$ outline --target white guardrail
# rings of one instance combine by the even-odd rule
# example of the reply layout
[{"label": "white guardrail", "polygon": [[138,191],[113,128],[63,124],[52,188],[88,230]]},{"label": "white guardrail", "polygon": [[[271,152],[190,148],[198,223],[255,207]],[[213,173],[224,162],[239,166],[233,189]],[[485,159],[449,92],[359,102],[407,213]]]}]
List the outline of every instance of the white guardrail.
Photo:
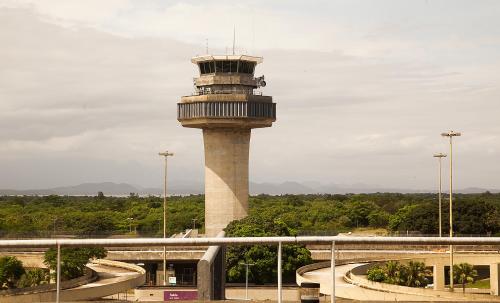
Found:
[{"label": "white guardrail", "polygon": [[330,244],[334,242],[337,244],[366,244],[423,245],[500,245],[500,237],[455,237],[451,238],[447,237],[366,237],[344,236],[299,236],[295,237],[245,237],[223,238],[145,238],[123,239],[41,239],[19,240],[0,240],[0,248],[42,248],[62,246],[67,247],[129,247],[152,246],[200,246],[223,245],[271,244],[278,245],[279,243],[286,244]]}]

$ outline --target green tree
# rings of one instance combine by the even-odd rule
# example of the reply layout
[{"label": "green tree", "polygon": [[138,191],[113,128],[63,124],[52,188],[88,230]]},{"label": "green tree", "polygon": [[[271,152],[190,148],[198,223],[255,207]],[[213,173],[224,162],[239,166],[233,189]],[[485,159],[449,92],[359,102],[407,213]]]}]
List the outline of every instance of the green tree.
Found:
[{"label": "green tree", "polygon": [[389,226],[388,224],[389,229],[394,231],[411,230],[410,225],[409,218],[412,211],[417,207],[419,206],[416,205],[406,205],[396,211],[396,213],[391,216],[389,220]]},{"label": "green tree", "polygon": [[369,215],[374,211],[378,210],[379,207],[371,201],[355,201],[347,205],[347,215],[352,223],[354,227],[361,227],[369,225]]},{"label": "green tree", "polygon": [[0,289],[7,288],[15,288],[16,284],[21,277],[25,271],[22,262],[15,257],[11,256],[0,257]]},{"label": "green tree", "polygon": [[286,201],[289,205],[296,206],[303,206],[304,204],[304,202],[299,196],[295,195],[287,195],[286,197]]},{"label": "green tree", "polygon": [[[61,279],[66,280],[73,279],[81,276],[84,274],[86,265],[90,259],[104,258],[106,255],[106,251],[102,248],[61,248]],[[57,251],[52,248],[47,250],[44,256],[44,263],[51,269],[55,271],[57,266]]]},{"label": "green tree", "polygon": [[368,216],[368,220],[369,226],[374,227],[386,227],[389,221],[390,217],[390,215],[386,212],[382,210],[376,210],[371,212]]},{"label": "green tree", "polygon": [[457,234],[470,235],[470,234],[479,235],[489,234],[497,232],[499,229],[499,219],[500,215],[499,208],[492,203],[491,202],[477,199],[472,199],[469,195],[467,198],[463,197],[456,203],[456,207],[454,215],[454,229]]},{"label": "green tree", "polygon": [[472,267],[474,266],[468,263],[459,263],[461,264],[457,264],[453,265],[453,271],[454,281],[459,283],[462,284],[463,293],[465,293],[465,287],[467,283],[473,283],[475,279],[477,276],[477,271]]},{"label": "green tree", "polygon": [[[277,256],[277,247],[266,245],[256,245],[252,246],[232,246],[227,248],[226,254],[227,276],[229,282],[243,282],[245,277],[245,268],[239,263],[252,263],[256,265],[249,267],[249,279],[257,284],[272,283],[276,282]],[[231,222],[225,230],[228,237],[245,236],[289,236],[297,234],[283,220],[276,218],[274,212],[261,212],[254,213],[243,219]],[[291,282],[295,280],[295,272],[297,268],[312,262],[311,255],[309,251],[303,246],[299,245],[282,245],[282,258],[283,280]]]}]

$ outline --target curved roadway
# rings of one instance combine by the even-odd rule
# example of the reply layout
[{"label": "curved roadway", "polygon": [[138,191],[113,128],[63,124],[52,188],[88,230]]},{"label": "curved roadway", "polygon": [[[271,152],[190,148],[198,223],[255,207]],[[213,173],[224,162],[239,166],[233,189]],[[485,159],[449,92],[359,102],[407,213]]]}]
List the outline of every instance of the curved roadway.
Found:
[{"label": "curved roadway", "polygon": [[[347,282],[343,279],[347,272],[356,267],[366,264],[367,263],[355,263],[353,264],[349,264],[337,266],[335,278],[336,286],[336,297],[356,300],[369,301],[440,301],[457,301],[457,298],[432,297],[421,295],[405,294],[391,293],[364,288]],[[320,291],[324,294],[331,295],[331,290],[330,267],[305,272],[302,276],[308,280],[313,282],[320,283]],[[467,301],[465,298],[463,301]]]},{"label": "curved roadway", "polygon": [[89,283],[73,288],[61,290],[61,298],[64,300],[88,300],[100,298],[118,293],[123,292],[141,285],[145,282],[145,270],[138,266],[117,261],[103,260],[96,260],[86,265],[98,273],[98,279],[94,282]]},{"label": "curved roadway", "polygon": [[[98,287],[102,287],[104,285],[116,284],[116,283],[134,279],[134,278],[139,277],[141,273],[127,269],[116,267],[90,263],[86,266],[96,271],[98,278],[95,282],[85,284],[78,287],[65,290],[63,291],[72,291],[80,289],[90,289]],[[125,291],[121,289],[118,291]]]}]

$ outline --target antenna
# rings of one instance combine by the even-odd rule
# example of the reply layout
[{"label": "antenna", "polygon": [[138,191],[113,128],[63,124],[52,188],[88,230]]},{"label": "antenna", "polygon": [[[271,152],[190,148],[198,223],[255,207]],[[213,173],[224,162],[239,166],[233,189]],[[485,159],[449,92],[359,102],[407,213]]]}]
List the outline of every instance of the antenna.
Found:
[{"label": "antenna", "polygon": [[232,54],[235,55],[235,26],[233,26],[233,45]]},{"label": "antenna", "polygon": [[251,51],[254,56],[256,54],[255,49],[255,13],[253,9],[252,12],[252,49]]}]

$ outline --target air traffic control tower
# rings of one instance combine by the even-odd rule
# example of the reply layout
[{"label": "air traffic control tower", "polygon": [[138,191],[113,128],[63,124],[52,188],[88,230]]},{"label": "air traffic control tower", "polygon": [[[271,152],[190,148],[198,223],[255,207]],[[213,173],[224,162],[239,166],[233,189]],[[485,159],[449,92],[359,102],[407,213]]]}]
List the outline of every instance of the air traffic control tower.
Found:
[{"label": "air traffic control tower", "polygon": [[262,63],[263,59],[259,57],[240,55],[205,55],[192,58],[191,62],[198,66],[200,73],[199,77],[194,78],[195,94],[183,97],[178,105],[178,119],[184,127],[201,128],[203,132],[205,155],[205,227],[207,236],[214,236],[225,228],[231,221],[245,217],[248,211],[249,183],[249,145],[252,128],[270,127],[276,119],[276,104],[272,102],[272,96],[264,96],[256,89],[265,86],[264,76],[255,77],[254,72],[257,64]]}]

